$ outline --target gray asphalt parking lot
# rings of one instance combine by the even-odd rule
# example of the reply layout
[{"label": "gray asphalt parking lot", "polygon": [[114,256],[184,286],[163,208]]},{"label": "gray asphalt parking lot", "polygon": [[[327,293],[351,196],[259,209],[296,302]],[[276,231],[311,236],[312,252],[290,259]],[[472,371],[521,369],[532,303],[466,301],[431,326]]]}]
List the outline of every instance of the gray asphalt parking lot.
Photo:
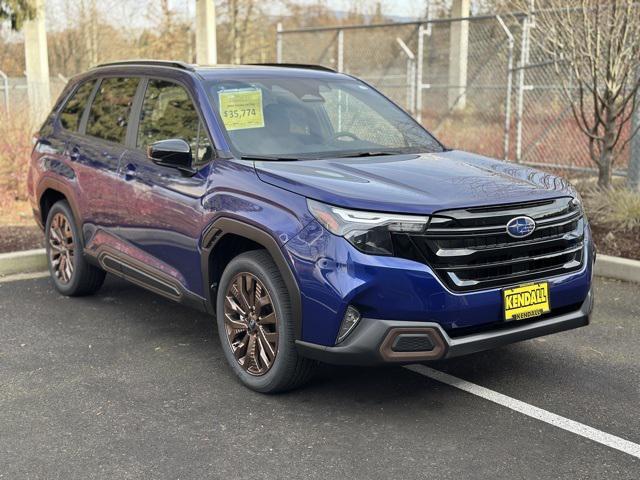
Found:
[{"label": "gray asphalt parking lot", "polygon": [[[273,397],[252,393],[240,385],[227,367],[210,317],[174,304],[121,281],[110,278],[97,296],[71,300],[57,295],[46,277],[0,283],[0,478],[380,478],[593,478],[640,479],[640,458],[534,418],[401,367],[367,369],[324,366],[309,386],[301,390]],[[429,367],[640,445],[640,311],[637,285],[596,279],[596,309],[589,327],[437,364]]]}]

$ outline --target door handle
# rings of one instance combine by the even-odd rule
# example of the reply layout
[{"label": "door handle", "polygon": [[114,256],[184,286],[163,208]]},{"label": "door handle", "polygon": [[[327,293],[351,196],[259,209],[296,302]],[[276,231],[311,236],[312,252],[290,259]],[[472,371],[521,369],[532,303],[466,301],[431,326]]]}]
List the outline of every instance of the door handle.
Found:
[{"label": "door handle", "polygon": [[137,178],[137,173],[136,166],[133,164],[127,164],[125,168],[124,178],[127,181],[133,180]]},{"label": "door handle", "polygon": [[80,151],[78,147],[76,146],[74,146],[71,150],[68,155],[70,160],[74,162],[79,160],[80,156]]}]

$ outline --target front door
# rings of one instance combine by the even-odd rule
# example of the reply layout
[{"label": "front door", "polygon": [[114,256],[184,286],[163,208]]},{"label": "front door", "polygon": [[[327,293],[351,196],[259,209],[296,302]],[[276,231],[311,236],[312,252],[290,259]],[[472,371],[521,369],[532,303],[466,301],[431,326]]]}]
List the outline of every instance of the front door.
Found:
[{"label": "front door", "polygon": [[[181,283],[184,288],[201,296],[204,294],[201,275],[200,254],[198,246],[204,220],[201,199],[205,192],[212,152],[211,143],[193,102],[185,87],[167,80],[149,79],[146,84],[139,114],[139,123],[133,148],[124,155],[120,163],[119,174],[122,180],[122,186],[119,191],[118,204],[124,216],[119,229],[120,236],[136,248],[131,253],[144,263],[170,276]],[[184,139],[192,148],[192,167],[197,171],[192,176],[174,168],[157,165],[147,158],[146,147],[153,142],[168,139]]]}]

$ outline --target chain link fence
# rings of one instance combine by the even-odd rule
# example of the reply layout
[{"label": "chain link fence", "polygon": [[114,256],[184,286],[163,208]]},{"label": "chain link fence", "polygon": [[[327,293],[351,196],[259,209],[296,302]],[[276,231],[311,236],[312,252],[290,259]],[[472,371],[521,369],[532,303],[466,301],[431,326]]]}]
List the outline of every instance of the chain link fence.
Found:
[{"label": "chain link fence", "polygon": [[[536,36],[544,35],[524,13],[505,16],[493,15],[454,19],[442,19],[420,22],[280,30],[277,34],[277,61],[283,63],[302,63],[321,64],[358,77],[372,84],[404,108],[449,146],[511,161],[573,173],[596,173],[589,156],[587,139],[576,124],[554,65],[543,51],[537,47]],[[616,175],[625,175],[629,159],[628,150],[617,164]]]},{"label": "chain link fence", "polygon": [[[448,146],[521,163],[579,173],[593,173],[594,169],[589,156],[587,139],[575,122],[554,64],[538,46],[544,34],[526,15],[518,14],[504,16],[492,15],[455,19],[440,19],[423,22],[404,22],[384,24],[277,30],[276,61],[283,63],[311,63],[324,65],[356,76],[372,84],[413,115]],[[0,71],[0,111],[21,112],[28,110],[28,88],[26,78],[6,78]],[[51,100],[56,99],[66,83],[64,78],[55,77],[50,80]],[[630,155],[630,148],[616,164],[616,174],[625,175]]]},{"label": "chain link fence", "polygon": [[419,32],[419,23],[397,23],[343,28],[310,28],[295,30],[279,31],[278,35],[277,56],[278,63],[310,63],[323,65],[355,75],[380,89],[388,96],[415,115],[416,75],[416,55]]},{"label": "chain link fence", "polygon": [[[6,76],[0,70],[0,114],[5,113],[14,114],[29,111],[29,104],[28,82],[26,77],[10,77]],[[53,103],[58,97],[68,81],[62,77],[51,77],[49,81],[49,86],[51,94],[51,102]]]}]

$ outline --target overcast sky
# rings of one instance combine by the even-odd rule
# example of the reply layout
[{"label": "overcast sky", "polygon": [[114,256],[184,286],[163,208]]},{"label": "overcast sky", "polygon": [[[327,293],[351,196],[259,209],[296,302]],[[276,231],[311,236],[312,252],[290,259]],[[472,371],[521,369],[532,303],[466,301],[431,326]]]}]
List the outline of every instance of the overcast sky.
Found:
[{"label": "overcast sky", "polygon": [[[377,2],[380,1],[383,9],[383,13],[387,15],[401,17],[419,17],[424,15],[425,7],[428,0],[354,0],[356,4],[369,6],[373,10]],[[333,9],[339,11],[348,11],[354,2],[353,0],[326,0],[328,6]],[[189,9],[192,13],[195,8],[195,0],[170,0],[171,5],[178,10],[184,10]],[[315,3],[316,0],[297,0],[301,3]],[[279,2],[275,1],[272,3],[276,4]],[[262,0],[268,3],[269,0]]]},{"label": "overcast sky", "polygon": [[[426,4],[426,0],[381,0],[381,4],[383,8],[383,13],[390,16],[411,17],[423,16]],[[349,5],[353,3],[348,0],[327,0],[328,5],[336,10],[349,10]],[[374,6],[376,2],[373,0],[370,3]]]},{"label": "overcast sky", "polygon": [[[384,15],[410,19],[423,17],[426,8],[427,0],[325,0],[328,6],[337,11],[348,11],[354,2],[366,12],[374,13],[376,2],[380,1]],[[149,21],[145,14],[149,6],[157,2],[157,0],[128,0],[120,2],[110,3],[109,10],[106,16],[112,15],[121,18],[127,18],[127,23],[129,27],[143,26]],[[65,0],[46,0],[48,29],[62,29],[73,23],[73,18],[68,18],[64,8]],[[195,12],[195,0],[170,0],[170,5],[177,13],[193,16]],[[2,30],[5,38],[10,39],[17,39],[22,35],[9,32],[6,28]],[[279,14],[283,13],[279,8],[282,4],[277,0],[273,0],[274,14]],[[297,0],[301,3],[313,3],[317,0]],[[268,4],[270,0],[261,0]]]}]

